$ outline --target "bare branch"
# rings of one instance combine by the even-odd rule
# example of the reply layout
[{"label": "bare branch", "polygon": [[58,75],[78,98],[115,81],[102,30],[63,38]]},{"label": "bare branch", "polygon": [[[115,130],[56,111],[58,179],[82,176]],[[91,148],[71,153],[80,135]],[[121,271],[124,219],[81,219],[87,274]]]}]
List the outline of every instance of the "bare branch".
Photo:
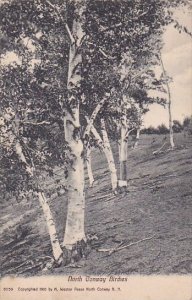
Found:
[{"label": "bare branch", "polygon": [[54,10],[55,8],[55,6],[48,0],[44,1],[48,3],[46,4],[49,4]]},{"label": "bare branch", "polygon": [[108,255],[110,255],[114,253],[115,252],[125,249],[125,248],[129,248],[130,246],[138,244],[144,241],[150,240],[154,238],[156,236],[154,235],[151,237],[145,238],[135,242],[129,243],[131,244],[120,246],[124,243],[122,241],[121,244],[114,248],[110,249],[98,249],[98,252],[108,252]]},{"label": "bare branch", "polygon": [[32,125],[38,126],[39,125],[44,125],[45,124],[50,125],[51,123],[47,121],[38,122],[34,122],[26,121],[27,122],[22,122],[23,124]]},{"label": "bare branch", "polygon": [[155,155],[161,153],[161,151],[167,143],[166,141],[164,144],[163,142],[163,144],[158,150],[154,151],[153,150],[153,155]]},{"label": "bare branch", "polygon": [[[106,52],[99,47],[98,50],[105,58],[113,60],[116,58],[114,58],[106,53]],[[88,44],[92,45],[96,45],[92,43],[93,42],[88,42]]]},{"label": "bare branch", "polygon": [[120,27],[122,24],[121,22],[113,26],[107,27],[107,28],[103,26],[99,26],[103,29],[99,32],[103,32],[101,33],[109,31],[112,29]]},{"label": "bare branch", "polygon": [[99,47],[99,51],[105,58],[109,59],[114,60],[114,58],[107,54],[100,48]]},{"label": "bare branch", "polygon": [[65,23],[65,27],[69,37],[71,44],[74,44],[75,42],[75,40],[69,28],[67,23]]}]

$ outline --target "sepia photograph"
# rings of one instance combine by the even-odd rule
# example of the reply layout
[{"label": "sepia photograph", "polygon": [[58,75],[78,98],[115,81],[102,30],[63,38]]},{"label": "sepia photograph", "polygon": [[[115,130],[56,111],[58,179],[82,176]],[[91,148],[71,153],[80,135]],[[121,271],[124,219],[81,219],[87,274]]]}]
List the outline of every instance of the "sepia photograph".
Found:
[{"label": "sepia photograph", "polygon": [[[178,283],[184,279],[182,297],[174,298],[180,300],[192,300],[192,107],[192,2],[187,0],[0,0],[0,236],[0,268],[2,300],[11,299],[11,291],[22,293],[12,299],[25,299],[22,292],[31,292],[20,286],[13,290],[11,283],[3,284],[4,280],[12,278],[20,280],[30,279],[32,283],[37,280],[54,278],[59,281],[64,275],[67,292],[90,291],[77,285],[81,284],[97,293],[117,292],[111,299],[131,299],[172,300],[171,295],[164,298],[138,298],[124,294],[124,298],[118,296],[123,286],[135,278],[178,278]],[[59,299],[50,294],[48,299]],[[177,280],[173,280],[178,289]]]}]

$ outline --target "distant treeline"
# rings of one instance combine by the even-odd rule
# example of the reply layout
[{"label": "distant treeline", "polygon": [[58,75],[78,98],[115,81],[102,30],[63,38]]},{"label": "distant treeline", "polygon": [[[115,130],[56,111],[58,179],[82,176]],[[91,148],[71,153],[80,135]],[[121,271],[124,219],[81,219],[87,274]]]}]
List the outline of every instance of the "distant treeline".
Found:
[{"label": "distant treeline", "polygon": [[[174,133],[178,133],[183,131],[189,134],[192,134],[192,116],[188,117],[185,117],[182,124],[180,121],[176,120],[173,121],[173,131]],[[169,133],[169,128],[164,124],[162,124],[157,127],[150,126],[141,130],[141,134],[164,134]]]}]

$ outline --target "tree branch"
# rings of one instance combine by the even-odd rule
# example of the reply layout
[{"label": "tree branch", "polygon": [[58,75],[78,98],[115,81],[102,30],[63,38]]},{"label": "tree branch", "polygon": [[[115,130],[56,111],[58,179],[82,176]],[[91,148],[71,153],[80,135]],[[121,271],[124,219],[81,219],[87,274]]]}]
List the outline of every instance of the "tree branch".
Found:
[{"label": "tree branch", "polygon": [[87,134],[88,136],[91,130],[91,128],[96,117],[98,113],[103,105],[105,101],[105,98],[103,98],[97,105],[92,114],[89,120],[89,122],[87,117],[86,119],[88,122],[87,127],[85,129],[83,136],[84,139]]},{"label": "tree branch", "polygon": [[131,128],[133,129],[128,130],[130,129],[127,129],[126,134],[126,139],[128,137],[131,132],[135,130],[135,128]]},{"label": "tree branch", "polygon": [[27,173],[31,176],[33,176],[33,170],[27,162],[25,156],[24,156],[22,148],[19,142],[16,142],[15,146],[15,150],[20,160],[25,164]]},{"label": "tree branch", "polygon": [[106,58],[112,60],[114,60],[114,58],[107,54],[100,48],[98,49],[101,54]]},{"label": "tree branch", "polygon": [[121,22],[117,24],[116,25],[105,28],[105,27],[101,25],[100,27],[103,29],[99,32],[103,33],[108,31],[112,29],[120,27],[122,24]]},{"label": "tree branch", "polygon": [[55,10],[55,12],[60,19],[64,22],[65,28],[66,30],[71,43],[72,44],[76,43],[75,42],[75,40],[70,30],[68,25],[61,15],[57,7],[50,2],[49,0],[45,0],[45,2]]},{"label": "tree branch", "polygon": [[[98,50],[105,58],[113,60],[116,58],[114,58],[109,55],[103,50],[99,47],[98,46]],[[93,45],[95,46],[96,45],[91,42],[88,42],[88,44]]]},{"label": "tree branch", "polygon": [[[109,27],[105,27],[101,25],[100,26],[102,30],[99,32],[103,33],[111,30],[112,29],[117,28],[123,26],[123,23],[121,22],[119,23]],[[141,17],[145,15],[149,12],[149,7],[148,10],[144,12],[139,15],[138,15],[133,19],[136,20],[137,20]]]},{"label": "tree branch", "polygon": [[38,126],[39,125],[44,125],[45,124],[50,125],[51,123],[47,121],[38,122],[34,122],[26,121],[27,122],[22,122],[23,124],[32,125]]},{"label": "tree branch", "polygon": [[184,32],[191,37],[192,37],[192,32],[191,32],[184,26],[180,24],[177,20],[172,18],[173,17],[170,17],[170,21],[175,25],[173,26],[181,32],[182,30]]},{"label": "tree branch", "polygon": [[68,36],[72,45],[75,43],[75,40],[69,28],[67,23],[65,23],[65,27],[68,34]]},{"label": "tree branch", "polygon": [[122,242],[121,244],[114,248],[110,249],[98,249],[98,252],[108,252],[108,255],[110,255],[114,253],[115,252],[122,250],[131,246],[134,245],[138,244],[144,241],[150,240],[156,236],[154,234],[154,236],[142,239],[138,241],[130,243],[131,244],[120,246],[124,243]]},{"label": "tree branch", "polygon": [[[92,123],[91,128],[90,130],[94,136],[99,147],[103,152],[104,150],[104,148],[103,141],[96,129],[93,125]],[[88,124],[89,122],[90,124],[90,120],[86,115],[85,118]]]},{"label": "tree branch", "polygon": [[158,150],[154,151],[153,150],[153,155],[155,155],[161,153],[161,151],[167,143],[168,142],[164,142],[163,144]]}]

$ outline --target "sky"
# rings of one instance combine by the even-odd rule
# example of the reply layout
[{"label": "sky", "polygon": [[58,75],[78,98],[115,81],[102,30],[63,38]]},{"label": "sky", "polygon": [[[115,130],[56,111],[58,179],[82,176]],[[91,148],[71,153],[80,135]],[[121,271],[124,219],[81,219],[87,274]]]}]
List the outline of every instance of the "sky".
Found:
[{"label": "sky", "polygon": [[[164,46],[162,52],[162,58],[167,74],[174,80],[170,83],[170,87],[172,102],[172,116],[173,120],[183,121],[184,117],[192,115],[192,38],[184,32],[180,33],[171,24],[165,32],[163,37],[164,41]],[[167,126],[169,121],[168,114],[168,110],[158,105],[151,105],[149,111],[144,118],[144,126],[151,126],[149,125],[157,126],[163,123]],[[192,32],[192,15],[188,12],[179,11],[175,15],[175,19],[177,19],[181,24],[185,26]]]}]

